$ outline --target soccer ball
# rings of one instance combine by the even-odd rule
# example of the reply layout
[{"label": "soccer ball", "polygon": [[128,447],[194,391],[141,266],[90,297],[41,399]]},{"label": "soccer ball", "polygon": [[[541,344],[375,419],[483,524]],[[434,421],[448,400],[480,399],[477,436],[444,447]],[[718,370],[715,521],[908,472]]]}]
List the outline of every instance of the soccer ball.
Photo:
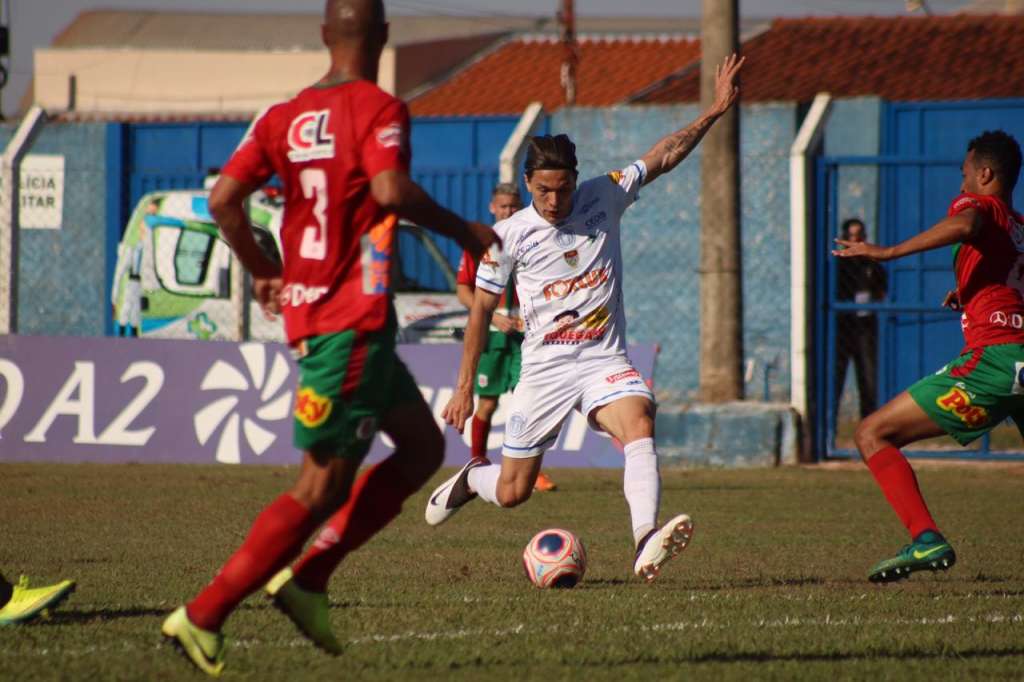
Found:
[{"label": "soccer ball", "polygon": [[586,567],[586,552],[581,540],[569,531],[561,529],[547,529],[536,534],[529,542],[523,552],[524,569],[529,580],[539,588],[572,588],[583,578]]}]

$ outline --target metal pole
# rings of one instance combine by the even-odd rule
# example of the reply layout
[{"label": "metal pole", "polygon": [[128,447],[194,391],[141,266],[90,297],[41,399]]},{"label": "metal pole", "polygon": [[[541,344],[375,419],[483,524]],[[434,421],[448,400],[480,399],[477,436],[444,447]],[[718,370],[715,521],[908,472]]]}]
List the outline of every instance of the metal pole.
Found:
[{"label": "metal pole", "polygon": [[[700,393],[702,401],[715,403],[741,399],[743,395],[743,376],[739,169],[739,107],[738,103],[716,123],[703,141],[701,163],[701,340]],[[715,69],[729,54],[738,51],[738,0],[703,0],[701,76],[701,108],[706,109],[714,101]]]}]

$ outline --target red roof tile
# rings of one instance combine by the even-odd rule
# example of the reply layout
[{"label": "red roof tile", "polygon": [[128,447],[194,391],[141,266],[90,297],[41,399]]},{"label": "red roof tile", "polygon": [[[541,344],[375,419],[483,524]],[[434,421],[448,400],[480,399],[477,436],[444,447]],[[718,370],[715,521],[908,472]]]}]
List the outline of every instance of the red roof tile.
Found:
[{"label": "red roof tile", "polygon": [[[743,100],[748,101],[810,101],[817,92],[828,91],[834,96],[876,95],[895,101],[1016,97],[1024,95],[1024,16],[953,15],[928,17],[783,19],[774,21],[769,30],[748,40],[742,47],[749,60],[743,75]],[[690,102],[699,100],[699,69],[686,69],[631,100],[646,103]]]},{"label": "red roof tile", "polygon": [[[545,37],[532,38],[527,36],[511,39],[474,61],[439,85],[410,101],[413,116],[520,114],[531,101],[541,101],[546,111],[553,111],[564,105],[564,95],[560,78],[563,48],[556,40]],[[679,69],[699,56],[699,42],[692,38],[677,36],[660,37],[604,38],[584,38],[580,40],[580,57],[577,72],[577,106],[606,106],[618,103]]]}]

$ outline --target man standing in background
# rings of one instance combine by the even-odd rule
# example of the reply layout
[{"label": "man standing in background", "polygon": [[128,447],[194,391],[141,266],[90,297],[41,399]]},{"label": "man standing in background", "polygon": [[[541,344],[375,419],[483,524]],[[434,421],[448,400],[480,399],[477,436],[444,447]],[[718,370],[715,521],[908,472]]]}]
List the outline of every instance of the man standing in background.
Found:
[{"label": "man standing in background", "polygon": [[[486,347],[480,358],[474,390],[478,401],[471,428],[471,457],[487,461],[488,440],[493,416],[497,408],[500,396],[513,390],[518,382],[521,365],[521,345],[524,338],[522,331],[523,323],[518,314],[518,304],[513,287],[506,286],[504,297],[504,314],[496,312],[492,318],[490,331]],[[505,220],[521,208],[521,200],[517,186],[513,183],[500,183],[493,190],[489,209],[496,221]],[[468,309],[472,309],[478,263],[468,252],[464,252],[458,269],[456,291],[460,302]],[[544,492],[553,491],[558,487],[545,473],[539,472],[533,489]]]},{"label": "man standing in background", "polygon": [[[875,313],[867,310],[841,312],[837,315],[835,409],[838,411],[845,383],[847,367],[852,359],[857,383],[861,419],[874,412],[877,406],[877,377],[878,321]],[[866,258],[839,259],[837,278],[837,300],[846,303],[864,304],[882,301],[887,293],[887,275],[884,268],[877,262]],[[842,223],[842,239],[854,243],[866,242],[866,227],[859,218],[850,218]]]}]

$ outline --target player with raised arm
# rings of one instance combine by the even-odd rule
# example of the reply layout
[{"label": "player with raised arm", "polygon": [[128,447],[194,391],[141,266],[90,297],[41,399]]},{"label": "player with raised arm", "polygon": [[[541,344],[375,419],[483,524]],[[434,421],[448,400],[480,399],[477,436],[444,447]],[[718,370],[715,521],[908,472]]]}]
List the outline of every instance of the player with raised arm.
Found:
[{"label": "player with raised arm", "polygon": [[[497,408],[500,396],[511,391],[518,382],[521,364],[522,320],[517,311],[518,304],[511,281],[503,296],[506,304],[504,313],[495,312],[492,317],[492,327],[479,363],[473,392],[478,396],[477,408],[471,422],[471,457],[487,460],[488,439],[493,416]],[[496,220],[500,221],[508,218],[522,207],[518,187],[512,183],[499,183],[493,190],[489,209]],[[471,310],[473,302],[478,261],[464,251],[457,274],[456,292],[460,302]],[[535,483],[535,489],[544,492],[553,491],[558,486],[541,470]]]},{"label": "player with raised arm", "polygon": [[[429,479],[443,461],[444,440],[412,377],[395,352],[396,324],[389,283],[393,237],[399,215],[453,237],[469,251],[478,254],[496,241],[490,227],[467,222],[436,204],[409,177],[409,118],[405,104],[375,86],[379,57],[389,35],[382,0],[327,0],[322,35],[331,57],[330,71],[319,82],[266,112],[231,158],[210,194],[209,207],[224,237],[253,278],[253,292],[266,313],[283,314],[287,338],[298,356],[299,376],[294,413],[295,445],[304,452],[297,482],[259,514],[243,544],[195,599],[174,611],[163,623],[162,633],[175,641],[198,668],[216,677],[223,670],[224,638],[220,631],[226,618],[246,596],[264,585],[278,607],[320,648],[336,654],[341,648],[330,628],[326,584],[339,562],[399,515],[403,501]],[[282,232],[283,267],[268,258],[256,243],[244,207],[244,200],[276,173],[284,185],[285,206]],[[357,471],[378,429],[388,434],[396,445],[391,456],[357,476]],[[318,526],[327,521],[314,544],[293,568],[286,568]]]},{"label": "player with raised arm", "polygon": [[1024,435],[1024,242],[1024,217],[1012,210],[1012,193],[1021,169],[1021,149],[1014,138],[1002,131],[986,132],[970,141],[962,166],[961,194],[954,199],[945,219],[902,243],[889,247],[837,239],[842,248],[831,252],[838,258],[862,257],[884,261],[951,245],[957,289],[946,296],[945,305],[962,311],[961,324],[966,344],[960,356],[934,374],[920,380],[859,423],[854,437],[859,451],[886,498],[910,534],[911,540],[895,557],[881,561],[870,570],[869,579],[874,582],[888,582],[902,579],[919,570],[945,570],[955,565],[956,553],[938,528],[920,492],[916,476],[900,449],[916,441],[946,434],[966,446],[1010,416]]},{"label": "player with raised arm", "polygon": [[593,428],[604,431],[624,444],[624,492],[630,510],[635,550],[633,571],[648,581],[655,580],[662,566],[686,546],[694,530],[689,516],[681,513],[660,527],[657,520],[661,484],[653,436],[655,406],[652,391],[627,357],[622,292],[623,269],[620,242],[620,220],[625,210],[637,199],[641,187],[676,167],[738,98],[737,80],[744,61],[733,54],[717,70],[715,102],[691,125],[662,139],[639,160],[620,170],[577,184],[575,147],[566,135],[533,137],[526,153],[525,179],[532,196],[532,204],[494,227],[505,248],[493,248],[481,263],[455,392],[442,416],[461,431],[473,408],[472,391],[477,362],[486,342],[488,325],[509,275],[514,269],[525,333],[521,378],[512,396],[501,465],[485,465],[474,459],[432,493],[426,511],[426,521],[433,525],[440,524],[476,495],[503,508],[517,505],[529,498],[544,452],[555,442],[563,422],[574,408],[580,410]]}]

